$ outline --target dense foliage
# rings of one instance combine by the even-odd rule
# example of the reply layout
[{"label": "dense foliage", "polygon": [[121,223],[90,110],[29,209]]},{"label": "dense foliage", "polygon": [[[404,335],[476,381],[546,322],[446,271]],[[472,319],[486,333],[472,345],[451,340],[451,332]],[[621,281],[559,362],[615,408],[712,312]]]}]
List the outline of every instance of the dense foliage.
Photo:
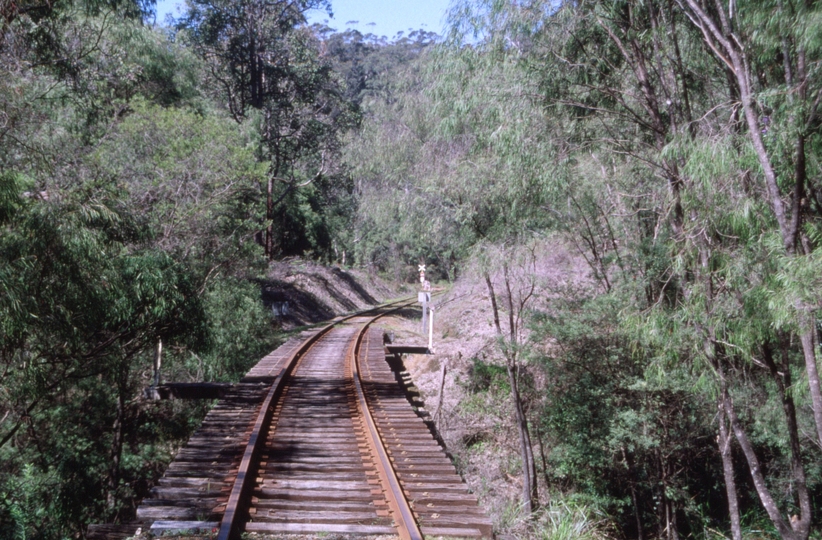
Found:
[{"label": "dense foliage", "polygon": [[[412,64],[400,66],[386,93],[366,102],[366,121],[347,148],[361,199],[355,225],[357,261],[401,274],[409,264],[425,258],[439,276],[453,278],[469,255],[476,257],[488,291],[500,344],[495,364],[512,403],[510,427],[522,439],[522,508],[535,512],[552,493],[573,493],[609,513],[620,535],[632,538],[728,535],[737,539],[755,530],[789,539],[819,535],[822,490],[822,394],[819,389],[819,308],[820,170],[821,25],[819,3],[658,1],[506,2],[471,0],[452,4],[453,32],[447,42]],[[520,255],[534,239],[557,232],[587,261],[594,284],[585,290],[541,291]],[[497,390],[472,384],[467,388],[476,394]]]},{"label": "dense foliage", "polygon": [[[163,379],[180,381],[235,380],[281,338],[263,308],[256,279],[263,276],[267,254],[329,254],[351,208],[351,191],[338,157],[340,133],[357,125],[357,106],[329,57],[319,54],[319,39],[302,24],[304,11],[315,4],[280,2],[281,19],[266,14],[264,27],[259,28],[258,53],[266,83],[259,92],[237,63],[248,44],[236,36],[253,21],[254,11],[271,3],[243,4],[249,11],[222,18],[221,14],[236,4],[194,3],[175,30],[152,28],[144,23],[153,8],[152,2],[69,0],[57,2],[3,2],[0,23],[0,462],[0,538],[66,538],[81,535],[89,523],[131,520],[135,506],[203,415],[208,404],[150,401],[143,392],[154,380],[153,365],[161,354]],[[272,181],[283,184],[277,205],[271,206]],[[213,29],[217,18],[231,27]]]},{"label": "dense foliage", "polygon": [[[59,538],[81,533],[90,522],[129,519],[137,502],[204,411],[203,406],[151,402],[142,397],[160,344],[166,377],[181,380],[232,380],[277,339],[253,285],[270,259],[293,255],[367,267],[405,281],[425,262],[433,279],[456,280],[471,260],[488,292],[498,344],[495,355],[474,361],[466,407],[508,395],[511,430],[518,435],[511,471],[523,481],[516,512],[533,514],[532,533],[558,516],[605,512],[611,533],[625,538],[742,537],[748,532],[801,540],[820,534],[822,498],[822,395],[818,370],[822,216],[821,28],[819,3],[588,0],[577,2],[463,0],[451,5],[452,34],[443,42],[423,31],[389,40],[305,24],[305,10],[332,8],[326,0],[192,0],[173,28],[149,28],[152,2],[124,0],[0,3],[0,538]],[[547,291],[538,282],[536,246],[547,235],[559,235],[588,262],[591,286]]]}]

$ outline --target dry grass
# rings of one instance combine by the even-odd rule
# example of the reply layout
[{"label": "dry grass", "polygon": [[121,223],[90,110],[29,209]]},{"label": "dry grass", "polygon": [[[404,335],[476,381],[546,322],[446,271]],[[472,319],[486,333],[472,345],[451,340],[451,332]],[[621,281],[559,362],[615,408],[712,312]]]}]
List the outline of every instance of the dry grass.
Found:
[{"label": "dry grass", "polygon": [[[489,363],[501,362],[496,343],[496,335],[486,286],[476,270],[470,269],[443,294],[435,297],[434,355],[406,355],[405,364],[431,413],[438,409],[437,427],[458,470],[494,521],[498,539],[598,540],[607,538],[608,523],[589,508],[560,500],[546,501],[538,514],[529,518],[520,510],[519,497],[521,487],[513,412],[506,395],[472,395],[465,389],[473,357],[480,357]],[[558,239],[543,241],[536,249],[536,271],[531,273],[538,287],[533,307],[543,307],[549,298],[568,290],[590,287],[589,270],[584,261]],[[355,291],[339,292],[347,286],[337,272],[302,261],[293,261],[272,268],[271,278],[282,283],[297,283],[336,311],[344,311],[346,301],[338,302],[342,296],[356,303],[362,295]],[[419,318],[389,317],[378,324],[395,335],[395,343],[411,345],[427,345],[428,336],[421,331]],[[391,537],[354,537],[336,534],[318,535],[254,535],[246,538],[265,540],[311,540],[385,539]],[[368,293],[382,299],[398,294],[374,276],[355,274],[356,279]],[[442,395],[439,395],[441,369],[444,364],[447,369]],[[541,493],[546,494],[546,486],[541,484]],[[492,277],[499,283],[500,273]]]},{"label": "dry grass", "polygon": [[[541,538],[555,540],[570,538],[604,538],[605,525],[591,510],[559,502],[549,506],[534,519],[526,519],[519,506],[521,483],[516,430],[513,421],[513,410],[506,394],[498,395],[492,392],[473,395],[466,389],[473,358],[482,358],[484,362],[502,364],[486,285],[474,269],[467,272],[443,295],[435,299],[434,355],[406,355],[405,363],[431,414],[439,408],[436,425],[458,470],[494,521],[499,538]],[[591,286],[588,265],[558,238],[539,243],[535,248],[536,264],[527,277],[533,278],[537,288],[532,308],[542,308],[550,298],[570,289],[583,289]],[[412,345],[427,344],[427,335],[422,335],[419,320],[395,319],[379,323],[395,333],[396,342]],[[444,364],[447,369],[442,395],[439,396],[441,368]],[[492,278],[501,284],[500,272]],[[541,493],[546,494],[547,486],[540,485]]]}]

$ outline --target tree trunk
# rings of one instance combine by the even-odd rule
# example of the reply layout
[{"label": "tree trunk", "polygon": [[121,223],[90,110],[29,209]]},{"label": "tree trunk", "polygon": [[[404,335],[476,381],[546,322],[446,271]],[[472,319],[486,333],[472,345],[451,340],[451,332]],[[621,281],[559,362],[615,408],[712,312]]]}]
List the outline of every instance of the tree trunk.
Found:
[{"label": "tree trunk", "polygon": [[[741,522],[739,508],[738,495],[735,482],[731,445],[731,438],[728,432],[727,419],[724,406],[727,395],[726,381],[724,376],[719,376],[720,393],[717,401],[719,430],[718,443],[722,465],[731,524],[732,540],[741,540]],[[700,247],[700,263],[699,270],[705,289],[707,314],[709,318],[713,309],[714,291],[713,282],[710,266],[710,249],[707,244]],[[724,352],[717,347],[715,330],[712,326],[707,331],[704,344],[706,354],[712,363],[717,373],[722,373],[723,368],[719,363],[724,361]]]},{"label": "tree trunk", "polygon": [[522,449],[523,467],[528,469],[528,484],[523,486],[523,491],[529,513],[535,511],[539,504],[535,460],[533,452],[527,418],[518,385],[519,379],[518,353],[519,337],[518,328],[515,321],[519,319],[515,314],[514,297],[512,291],[507,261],[503,266],[508,305],[509,331],[509,339],[510,345],[507,355],[509,377],[512,387],[512,396],[514,400],[519,427]]},{"label": "tree trunk", "polygon": [[522,489],[523,505],[526,513],[531,514],[539,508],[538,488],[535,470],[535,464],[527,420],[518,386],[517,366],[509,363],[507,369],[515,410],[515,414],[519,435],[523,477],[523,485]]},{"label": "tree trunk", "polygon": [[804,360],[809,383],[813,414],[815,422],[817,435],[817,442],[822,447],[822,392],[820,389],[820,382],[815,351],[815,326],[814,315],[807,313],[800,314],[800,338],[802,345]]},{"label": "tree trunk", "polygon": [[667,495],[667,491],[669,472],[667,460],[663,456],[660,448],[657,448],[655,453],[659,468],[659,495],[661,503],[659,510],[660,514],[659,525],[659,537],[668,540],[678,540],[678,534],[676,526],[675,516],[676,510],[673,503]]},{"label": "tree trunk", "polygon": [[636,523],[637,529],[637,540],[644,540],[643,525],[642,523],[640,510],[636,493],[636,488],[633,481],[630,486],[632,501],[634,509],[634,515]]},{"label": "tree trunk", "polygon": [[[518,385],[518,367],[516,361],[516,342],[505,345],[504,353],[506,358],[507,370],[515,412],[515,416],[520,442],[523,477],[522,497],[525,510],[529,515],[537,510],[539,504],[535,462],[532,449],[527,419]],[[491,303],[495,327],[500,339],[504,339],[500,323],[497,301],[490,275],[486,271],[484,275]],[[510,286],[506,279],[509,302],[509,323],[511,327],[511,339],[516,340]]]},{"label": "tree trunk", "polygon": [[123,444],[123,436],[130,367],[128,359],[120,362],[117,385],[117,406],[115,419],[113,427],[113,434],[110,451],[109,473],[106,485],[106,503],[112,519],[116,518],[115,508],[116,504],[116,491],[119,486],[120,474],[120,466]]},{"label": "tree trunk", "polygon": [[[772,522],[782,538],[786,540],[807,540],[807,534],[803,535],[796,533],[782,515],[766,484],[759,461],[743,427],[734,409],[732,399],[727,394],[722,396],[723,406],[731,424],[735,436],[746,458],[755,488],[762,504]],[[720,377],[725,377],[720,370]]]},{"label": "tree trunk", "polygon": [[665,498],[666,524],[667,540],[678,540],[678,532],[676,522],[676,509],[674,503],[666,495]]},{"label": "tree trunk", "polygon": [[747,124],[749,137],[764,174],[770,205],[778,224],[783,242],[788,252],[794,253],[789,225],[777,182],[776,174],[761,135],[759,117],[754,105],[754,98],[750,84],[750,71],[743,51],[737,47],[738,40],[733,35],[730,27],[731,21],[723,10],[718,10],[719,25],[702,7],[696,0],[677,0],[688,13],[694,23],[702,32],[705,40],[723,64],[731,70],[739,89],[743,112]]},{"label": "tree trunk", "polygon": [[804,466],[801,455],[801,447],[795,405],[791,391],[792,381],[789,356],[790,345],[787,336],[781,336],[780,345],[782,360],[779,369],[776,364],[769,346],[764,347],[764,359],[778,388],[787,424],[791,454],[791,468],[800,509],[800,517],[792,516],[790,521],[792,529],[801,537],[807,538],[810,528],[811,507]]},{"label": "tree trunk", "polygon": [[[797,254],[797,242],[801,219],[799,213],[804,191],[805,161],[804,137],[799,136],[797,144],[795,187],[793,197],[795,202],[794,209],[796,213],[789,222],[786,216],[776,179],[776,175],[761,136],[758,116],[753,104],[753,96],[749,86],[747,66],[743,60],[742,54],[729,44],[728,50],[734,66],[738,84],[740,88],[744,114],[748,125],[749,136],[764,172],[772,209],[779,225],[785,250],[790,255]],[[805,319],[812,317],[801,306],[797,306],[800,330],[800,337],[810,388],[813,412],[819,443],[822,444],[822,393],[820,393],[820,382],[813,344],[813,324]]]},{"label": "tree trunk", "polygon": [[256,109],[261,109],[263,104],[262,93],[262,72],[261,65],[258,53],[257,41],[255,35],[256,31],[252,28],[250,32],[251,35],[248,52],[249,79],[250,95],[250,106]]},{"label": "tree trunk", "polygon": [[536,431],[537,441],[539,446],[541,461],[543,468],[543,478],[547,486],[551,485],[550,484],[549,469],[543,441],[542,434],[537,423]]},{"label": "tree trunk", "polygon": [[623,446],[622,451],[623,457],[627,470],[629,478],[629,485],[637,530],[637,540],[644,540],[643,524],[642,521],[640,508],[636,491],[636,476],[631,456]]},{"label": "tree trunk", "polygon": [[[265,242],[264,249],[266,257],[269,261],[273,259],[273,226],[274,202],[273,198],[274,178],[279,172],[279,161],[275,159],[268,174],[266,189],[265,236]],[[263,129],[265,141],[271,152],[272,146],[272,130],[271,111],[269,107],[264,110],[264,122]],[[271,159],[271,154],[267,157]],[[276,156],[276,150],[274,152]]]},{"label": "tree trunk", "polygon": [[159,386],[161,379],[162,355],[162,339],[158,338],[157,343],[155,348],[154,363],[153,367],[154,371],[153,378],[153,386]]},{"label": "tree trunk", "polygon": [[[697,0],[677,0],[696,27],[702,32],[705,41],[722,64],[730,70],[737,85],[748,135],[763,172],[769,204],[778,224],[785,252],[791,257],[801,252],[798,245],[805,178],[805,142],[801,127],[796,146],[792,215],[788,216],[781,195],[776,172],[762,136],[762,128],[751,83],[752,70],[746,57],[745,45],[734,31],[735,18],[720,2],[716,2],[716,10],[709,14]],[[755,486],[767,513],[783,538],[807,538],[805,521],[810,519],[810,506],[805,513],[801,492],[805,488],[804,470],[798,448],[792,448],[792,470],[803,513],[802,517],[791,521],[790,526],[785,522],[766,487],[758,461],[734,411],[730,397],[724,396],[724,407],[751,470]],[[815,355],[813,315],[797,304],[797,322],[808,377],[817,436],[822,444],[822,397]],[[804,69],[804,51],[799,47],[797,57],[797,69],[795,90],[787,93],[791,100],[794,95],[803,102],[807,98]],[[783,392],[783,405],[787,416],[789,432],[795,429],[790,424],[796,420],[792,397]],[[790,72],[790,59],[785,55],[787,80],[794,79]],[[785,363],[783,371],[789,377],[789,366]],[[785,384],[776,373],[777,384]],[[797,124],[804,125],[809,118]]]},{"label": "tree trunk", "polygon": [[[670,124],[676,115],[664,114],[660,107],[660,102],[650,76],[648,64],[643,45],[636,38],[628,38],[627,43],[623,38],[639,31],[642,25],[635,22],[631,10],[631,14],[628,28],[621,28],[623,37],[616,34],[611,27],[600,19],[598,21],[622,55],[627,64],[632,71],[640,90],[641,97],[638,101],[647,114],[657,150],[661,152],[667,144],[666,138],[672,126],[675,135],[676,127]],[[673,202],[670,224],[675,238],[682,238],[684,222],[684,214],[681,198],[682,181],[676,161],[667,159],[662,159],[661,167],[668,182]],[[649,8],[653,14],[653,7]]]},{"label": "tree trunk", "polygon": [[502,332],[499,318],[498,307],[494,290],[490,275],[486,272],[484,276],[488,291],[492,308],[492,312],[494,324],[498,335],[502,335]]},{"label": "tree trunk", "polygon": [[266,219],[265,250],[265,255],[269,260],[273,260],[273,178],[270,174],[267,183],[266,215]]},{"label": "tree trunk", "polygon": [[722,384],[721,393],[717,402],[718,408],[719,432],[718,443],[722,464],[731,525],[732,540],[742,540],[741,527],[741,523],[737,490],[735,482],[733,461],[731,447],[731,440],[727,425],[727,418],[724,407],[727,389]]}]

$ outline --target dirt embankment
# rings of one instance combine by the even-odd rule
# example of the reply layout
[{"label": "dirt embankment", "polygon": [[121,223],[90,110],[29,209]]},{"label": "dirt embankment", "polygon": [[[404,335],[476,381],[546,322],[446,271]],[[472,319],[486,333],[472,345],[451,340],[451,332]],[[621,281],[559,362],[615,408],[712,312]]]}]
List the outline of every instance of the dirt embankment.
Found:
[{"label": "dirt embankment", "polygon": [[336,266],[328,267],[301,259],[288,259],[271,263],[267,278],[261,281],[262,298],[265,305],[285,329],[322,322],[342,314],[366,308],[398,295],[397,288],[377,276],[360,270],[344,269]]},{"label": "dirt embankment", "polygon": [[[494,521],[496,530],[503,533],[501,537],[521,537],[522,525],[518,511],[521,488],[518,439],[510,396],[488,393],[474,394],[470,389],[475,360],[504,369],[487,286],[481,269],[469,268],[443,295],[435,298],[434,355],[405,355],[404,362],[423,398],[426,408],[431,414],[457,468]],[[509,267],[510,283],[514,297],[513,305],[533,288],[532,296],[526,302],[525,311],[546,307],[551,298],[591,287],[590,270],[584,259],[559,239],[543,241],[534,251],[532,260],[521,268]],[[427,344],[427,334],[423,336],[419,319],[393,319],[380,323],[395,333],[397,342],[412,344]],[[499,306],[502,332],[508,333],[508,301],[503,273],[501,269],[490,274]],[[528,334],[524,324],[521,328],[523,340]],[[539,378],[538,369],[531,374]],[[544,483],[540,492],[547,493]]]}]

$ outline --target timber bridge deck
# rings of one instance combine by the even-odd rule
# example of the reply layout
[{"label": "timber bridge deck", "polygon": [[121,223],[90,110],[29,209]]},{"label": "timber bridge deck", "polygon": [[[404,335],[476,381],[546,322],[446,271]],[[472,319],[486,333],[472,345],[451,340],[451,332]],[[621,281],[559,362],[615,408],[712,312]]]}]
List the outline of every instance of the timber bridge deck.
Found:
[{"label": "timber bridge deck", "polygon": [[[291,339],[261,360],[238,385],[233,385],[208,415],[137,510],[138,523],[130,525],[158,534],[179,531],[217,533],[220,540],[238,539],[241,533],[391,535],[405,539],[431,536],[492,538],[491,523],[408,398],[409,378],[399,371],[398,362],[389,363],[381,331],[369,325],[387,311],[375,315],[354,316]],[[112,538],[111,533],[135,534],[131,528],[98,526],[89,537]]]}]

